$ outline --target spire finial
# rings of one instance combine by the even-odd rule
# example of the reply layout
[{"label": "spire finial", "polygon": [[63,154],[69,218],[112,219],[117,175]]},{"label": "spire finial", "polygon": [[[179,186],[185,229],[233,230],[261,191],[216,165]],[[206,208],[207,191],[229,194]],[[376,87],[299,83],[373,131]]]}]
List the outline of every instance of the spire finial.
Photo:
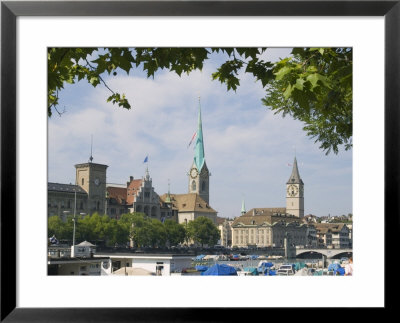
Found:
[{"label": "spire finial", "polygon": [[170,193],[170,179],[168,179],[168,191],[167,196],[165,201],[167,202],[165,203],[169,203],[171,202]]},{"label": "spire finial", "polygon": [[244,196],[242,199],[242,204],[241,213],[243,216],[246,212],[245,203]]},{"label": "spire finial", "polygon": [[91,135],[91,152],[89,160],[91,163],[93,159],[92,153],[93,139],[93,135]]}]

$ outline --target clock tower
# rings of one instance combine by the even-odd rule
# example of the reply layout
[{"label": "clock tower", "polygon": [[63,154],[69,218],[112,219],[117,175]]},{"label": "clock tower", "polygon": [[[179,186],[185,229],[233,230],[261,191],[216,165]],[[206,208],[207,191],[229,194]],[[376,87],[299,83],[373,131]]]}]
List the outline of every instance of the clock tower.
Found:
[{"label": "clock tower", "polygon": [[202,129],[201,110],[199,102],[198,124],[198,128],[196,136],[195,153],[194,159],[191,167],[188,174],[189,179],[188,188],[188,193],[196,193],[205,201],[209,204],[209,176],[211,175],[206,164],[205,159],[203,139]]},{"label": "clock tower", "polygon": [[286,185],[286,213],[291,214],[300,218],[304,217],[304,184],[299,174],[299,172],[296,157],[295,157],[292,171],[291,175]]},{"label": "clock tower", "polygon": [[94,163],[93,164],[91,160],[87,163],[79,164],[75,165],[76,171],[76,185],[79,185],[82,189],[86,191],[88,195],[88,202],[86,211],[88,215],[90,215],[95,212],[97,212],[102,215],[105,214],[106,185],[106,170],[108,166],[106,165]]}]

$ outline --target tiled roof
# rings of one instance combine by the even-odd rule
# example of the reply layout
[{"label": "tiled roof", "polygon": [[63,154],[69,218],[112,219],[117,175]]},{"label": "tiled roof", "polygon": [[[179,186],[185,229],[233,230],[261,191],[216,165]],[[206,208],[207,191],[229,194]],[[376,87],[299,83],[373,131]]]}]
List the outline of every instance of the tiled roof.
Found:
[{"label": "tiled roof", "polygon": [[217,225],[223,224],[227,219],[222,217],[217,217],[216,221]]},{"label": "tiled roof", "polygon": [[65,192],[70,193],[74,193],[76,189],[76,192],[82,194],[87,194],[85,190],[84,190],[78,185],[68,184],[64,184],[48,182],[48,191]]},{"label": "tiled roof", "polygon": [[298,217],[285,215],[286,208],[258,208],[254,211],[255,215],[253,215],[253,209],[248,212],[244,215],[236,218],[233,222],[232,227],[240,224],[247,225],[261,225],[265,223],[272,225],[276,223],[283,222],[287,224],[294,222],[298,222],[302,226],[302,219]]},{"label": "tiled roof", "polygon": [[331,230],[332,233],[337,233],[341,231],[345,224],[343,223],[316,223],[314,224],[318,232],[325,233],[329,230]]},{"label": "tiled roof", "polygon": [[[189,193],[187,194],[170,194],[172,205],[180,211],[178,212],[193,212],[218,213],[214,209],[203,200],[198,194],[194,193]],[[160,198],[164,203],[168,194],[163,194]]]},{"label": "tiled roof", "polygon": [[286,208],[282,207],[277,207],[273,208],[254,208],[248,211],[244,216],[263,215],[272,215],[276,213],[279,214],[285,214],[286,212]]},{"label": "tiled roof", "polygon": [[117,187],[108,186],[107,189],[108,196],[110,199],[114,199],[118,204],[126,204],[122,202],[125,201],[126,203],[127,197],[127,188]]},{"label": "tiled roof", "polygon": [[132,179],[127,186],[126,193],[130,193],[126,196],[126,199],[128,204],[132,204],[135,200],[135,198],[137,195],[142,185],[143,180],[141,179]]}]

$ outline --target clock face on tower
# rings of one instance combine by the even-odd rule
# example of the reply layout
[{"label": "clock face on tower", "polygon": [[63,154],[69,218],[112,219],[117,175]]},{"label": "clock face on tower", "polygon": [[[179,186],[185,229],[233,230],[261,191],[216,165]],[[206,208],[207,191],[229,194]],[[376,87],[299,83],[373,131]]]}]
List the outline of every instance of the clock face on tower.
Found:
[{"label": "clock face on tower", "polygon": [[198,173],[197,169],[196,168],[192,168],[190,172],[191,179],[192,177],[193,179],[197,177]]},{"label": "clock face on tower", "polygon": [[100,183],[100,181],[97,177],[94,181],[94,182],[97,187]]},{"label": "clock face on tower", "polygon": [[298,187],[295,185],[292,184],[288,186],[287,191],[288,195],[292,197],[297,195],[298,191]]}]

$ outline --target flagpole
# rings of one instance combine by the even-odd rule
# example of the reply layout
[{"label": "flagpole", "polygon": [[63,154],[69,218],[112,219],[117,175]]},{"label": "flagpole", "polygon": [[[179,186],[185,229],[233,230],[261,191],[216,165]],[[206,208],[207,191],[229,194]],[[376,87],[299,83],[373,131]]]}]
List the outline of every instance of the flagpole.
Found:
[{"label": "flagpole", "polygon": [[71,256],[72,258],[75,257],[75,233],[76,217],[75,219],[76,215],[76,187],[75,189],[75,197],[74,210],[73,223],[74,221],[73,232],[73,243],[71,251]]}]

